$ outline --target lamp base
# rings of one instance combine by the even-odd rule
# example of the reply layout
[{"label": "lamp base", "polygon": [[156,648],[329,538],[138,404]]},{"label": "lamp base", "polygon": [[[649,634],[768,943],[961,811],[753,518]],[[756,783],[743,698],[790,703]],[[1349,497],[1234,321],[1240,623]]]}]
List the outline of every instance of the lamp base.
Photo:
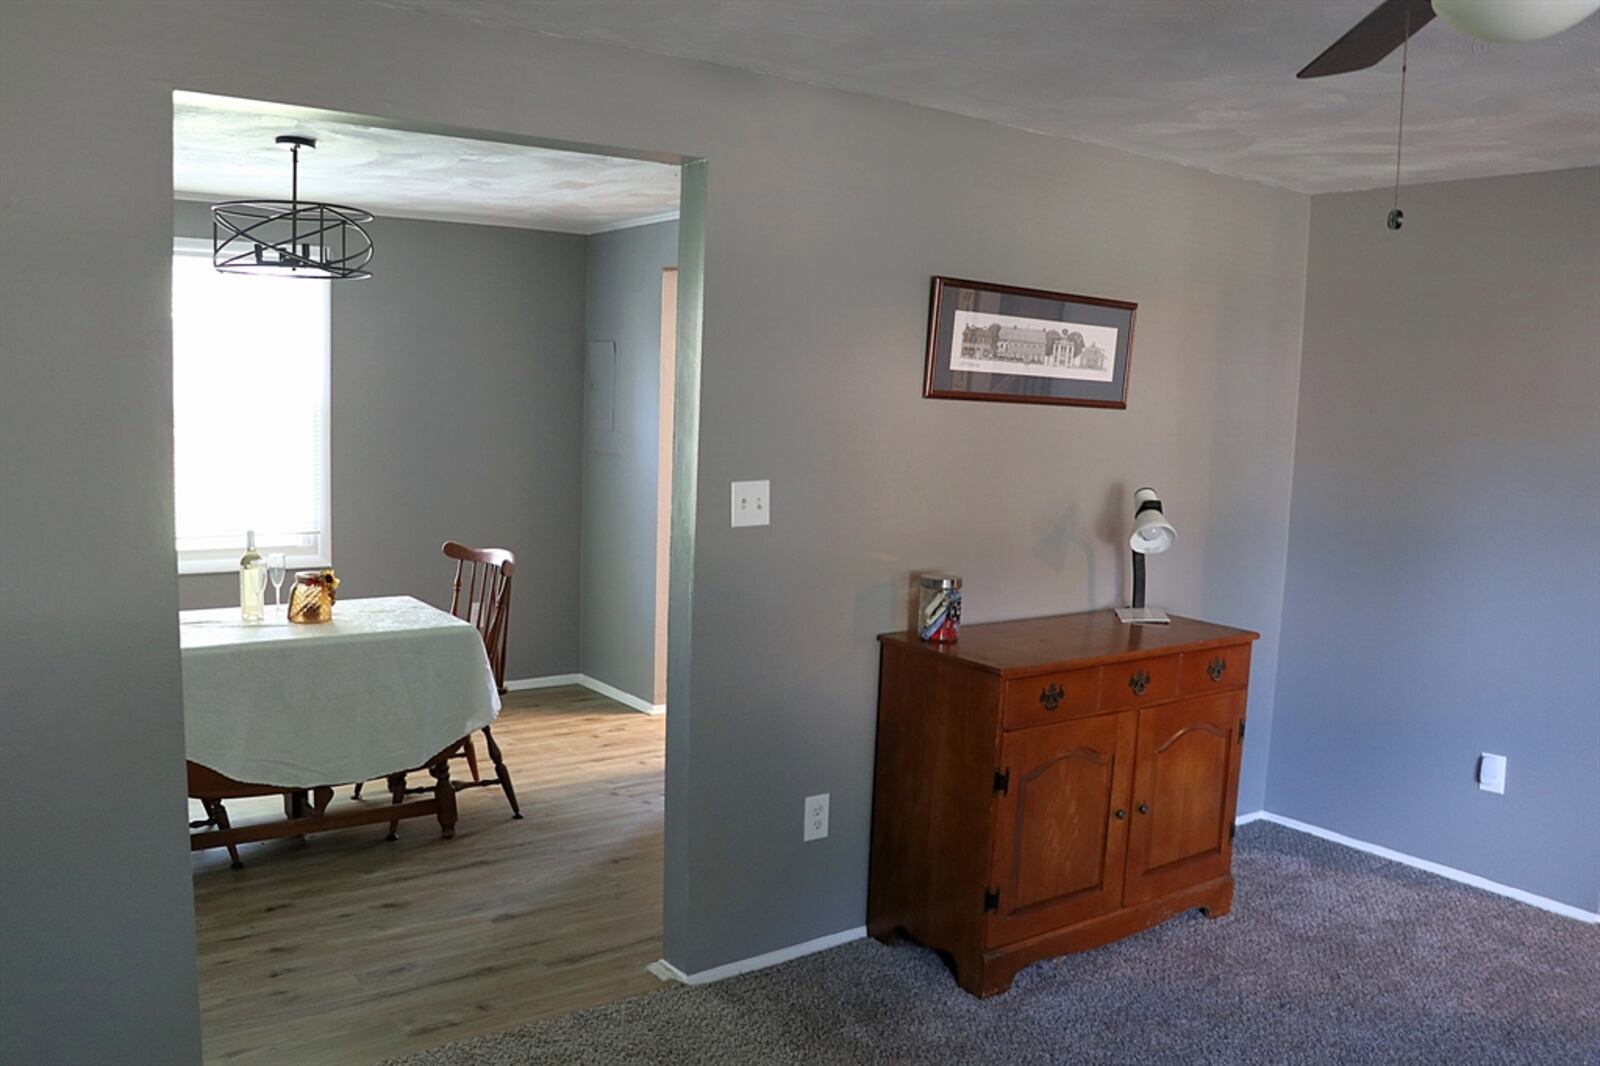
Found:
[{"label": "lamp base", "polygon": [[1117,607],[1115,611],[1120,621],[1129,624],[1167,624],[1171,621],[1166,613],[1158,609],[1139,607]]}]

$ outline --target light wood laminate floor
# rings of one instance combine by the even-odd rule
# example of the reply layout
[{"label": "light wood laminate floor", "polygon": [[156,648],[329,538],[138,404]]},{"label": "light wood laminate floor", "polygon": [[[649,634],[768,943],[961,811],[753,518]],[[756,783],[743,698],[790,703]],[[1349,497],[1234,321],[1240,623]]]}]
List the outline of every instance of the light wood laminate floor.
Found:
[{"label": "light wood laminate floor", "polygon": [[[461,792],[456,839],[443,841],[432,818],[403,821],[397,842],[385,842],[383,825],[244,846],[242,870],[231,870],[224,849],[195,853],[193,864],[205,1057],[208,1064],[360,1064],[658,989],[660,983],[643,968],[660,957],[664,718],[643,715],[585,689],[568,687],[509,694],[496,730],[526,818],[515,822],[498,788]],[[279,799],[229,802],[234,824],[282,813]],[[379,780],[356,802],[344,788],[334,804],[390,802]],[[481,767],[492,773],[479,740]]]}]

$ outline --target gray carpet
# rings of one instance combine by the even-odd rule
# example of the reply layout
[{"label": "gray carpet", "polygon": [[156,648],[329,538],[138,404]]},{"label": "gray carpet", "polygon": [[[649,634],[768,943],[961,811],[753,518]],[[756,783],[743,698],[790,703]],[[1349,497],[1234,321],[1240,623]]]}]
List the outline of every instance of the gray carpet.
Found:
[{"label": "gray carpet", "polygon": [[938,956],[917,946],[886,947],[865,940],[715,985],[664,991],[398,1060],[406,1066],[522,1066],[559,1063],[790,1064],[1172,1063],[1177,1064],[1600,1064],[1600,930],[1270,824],[1258,822],[1241,830],[1236,855],[1237,892],[1232,915],[1214,922],[1192,913],[1112,946],[1035,965],[1021,973],[1009,993],[981,1002],[958,990]]}]

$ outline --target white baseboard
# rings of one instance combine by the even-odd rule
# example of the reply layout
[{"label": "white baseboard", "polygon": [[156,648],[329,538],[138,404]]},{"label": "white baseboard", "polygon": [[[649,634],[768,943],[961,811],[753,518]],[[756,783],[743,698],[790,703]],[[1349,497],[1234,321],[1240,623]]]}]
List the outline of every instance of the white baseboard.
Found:
[{"label": "white baseboard", "polygon": [[669,963],[664,958],[647,965],[646,971],[664,982],[688,983],[686,976],[676,967]]},{"label": "white baseboard", "polygon": [[659,960],[647,967],[647,971],[664,981],[675,981],[688,985],[704,985],[739,975],[771,967],[803,956],[822,951],[865,937],[865,926],[859,926],[787,947],[691,974],[685,973],[665,959]]},{"label": "white baseboard", "polygon": [[509,691],[522,691],[581,684],[582,675],[575,673],[524,679],[511,680],[505,681],[505,688]]},{"label": "white baseboard", "polygon": [[1242,826],[1262,819],[1267,816],[1267,812],[1261,808],[1245,814],[1238,815],[1235,820],[1235,825]]},{"label": "white baseboard", "polygon": [[1263,810],[1240,818],[1237,822],[1244,825],[1245,820],[1263,820],[1462,883],[1527,904],[1546,911],[1591,924],[1600,924],[1600,913],[1593,912],[1457,869],[1354,838],[1311,824]]},{"label": "white baseboard", "polygon": [[589,689],[614,700],[642,713],[651,714],[663,714],[666,709],[665,704],[655,704],[587,675],[580,675],[580,684]]},{"label": "white baseboard", "polygon": [[580,672],[525,679],[509,680],[505,682],[506,691],[523,691],[562,686],[578,685],[605,696],[641,713],[656,715],[665,713],[666,704],[654,704]]}]

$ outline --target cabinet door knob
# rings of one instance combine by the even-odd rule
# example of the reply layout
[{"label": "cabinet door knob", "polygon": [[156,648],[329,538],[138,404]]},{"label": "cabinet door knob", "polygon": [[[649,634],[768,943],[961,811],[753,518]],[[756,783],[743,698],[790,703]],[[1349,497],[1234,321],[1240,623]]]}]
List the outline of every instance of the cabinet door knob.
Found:
[{"label": "cabinet door knob", "polygon": [[1140,668],[1129,678],[1129,686],[1135,695],[1143,695],[1149,686],[1151,680],[1150,673]]},{"label": "cabinet door knob", "polygon": [[1114,815],[1117,820],[1126,819],[1126,809],[1117,809]]},{"label": "cabinet door knob", "polygon": [[1140,803],[1137,808],[1138,813],[1143,814],[1149,814],[1149,806],[1145,803]]},{"label": "cabinet door knob", "polygon": [[1227,666],[1225,658],[1219,656],[1212,659],[1207,666],[1207,672],[1213,682],[1219,682],[1224,674]]},{"label": "cabinet door knob", "polygon": [[1055,711],[1060,705],[1065,695],[1064,690],[1053,681],[1048,687],[1041,691],[1039,702],[1049,711]]}]

